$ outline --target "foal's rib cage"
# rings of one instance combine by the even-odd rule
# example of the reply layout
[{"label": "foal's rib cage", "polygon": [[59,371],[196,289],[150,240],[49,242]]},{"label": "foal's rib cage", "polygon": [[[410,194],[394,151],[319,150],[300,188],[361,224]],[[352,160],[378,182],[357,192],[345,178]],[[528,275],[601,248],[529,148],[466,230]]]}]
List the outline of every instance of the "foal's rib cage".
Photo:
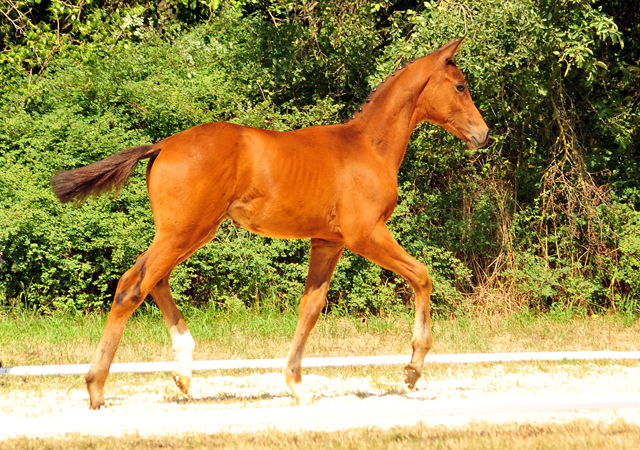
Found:
[{"label": "foal's rib cage", "polygon": [[489,130],[469,95],[462,72],[450,61],[464,39],[459,39],[395,72],[372,93],[367,102],[347,124],[316,126],[290,132],[277,132],[224,123],[210,123],[191,128],[154,144],[131,148],[87,166],[55,174],[52,180],[53,190],[62,203],[122,187],[140,160],[151,158],[147,168],[147,186],[157,234],[149,248],[120,279],[107,323],[86,378],[92,410],[104,405],[104,385],[126,322],[149,293],[158,305],[169,328],[178,365],[174,380],[183,393],[188,393],[192,374],[192,355],[195,344],[170,294],[168,278],[175,267],[212,239],[222,221],[230,219],[243,228],[266,236],[284,238],[311,238],[311,252],[308,275],[300,305],[299,320],[283,372],[296,403],[307,404],[313,400],[301,381],[301,361],[304,345],[323,307],[331,276],[345,247],[406,278],[415,291],[416,315],[412,341],[413,355],[405,370],[405,382],[412,389],[421,375],[425,355],[431,347],[430,318],[431,282],[426,268],[398,245],[385,225],[397,201],[397,173],[415,125],[426,120],[437,124],[464,140],[471,149],[486,145]]}]

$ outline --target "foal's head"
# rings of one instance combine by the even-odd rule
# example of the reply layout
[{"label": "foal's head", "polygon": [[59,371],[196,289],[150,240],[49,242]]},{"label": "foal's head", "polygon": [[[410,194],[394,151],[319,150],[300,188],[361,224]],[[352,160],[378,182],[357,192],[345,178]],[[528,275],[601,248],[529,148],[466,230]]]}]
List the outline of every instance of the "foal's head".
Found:
[{"label": "foal's head", "polygon": [[452,61],[453,56],[460,46],[464,38],[457,40],[453,40],[426,58],[432,65],[433,72],[426,86],[420,95],[417,109],[421,114],[419,121],[429,121],[439,125],[465,141],[470,149],[474,149],[485,146],[488,141],[488,127],[472,100],[462,73]]}]

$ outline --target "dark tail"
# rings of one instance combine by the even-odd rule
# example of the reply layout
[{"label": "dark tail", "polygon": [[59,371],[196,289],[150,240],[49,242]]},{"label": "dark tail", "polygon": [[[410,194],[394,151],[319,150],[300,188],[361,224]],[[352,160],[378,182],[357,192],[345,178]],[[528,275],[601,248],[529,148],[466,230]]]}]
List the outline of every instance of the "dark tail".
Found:
[{"label": "dark tail", "polygon": [[113,189],[118,190],[123,187],[139,161],[157,155],[161,149],[155,145],[146,145],[130,148],[109,157],[86,166],[66,171],[57,172],[52,178],[51,182],[54,193],[61,203],[66,203],[74,199],[83,199],[91,195],[96,196]]}]

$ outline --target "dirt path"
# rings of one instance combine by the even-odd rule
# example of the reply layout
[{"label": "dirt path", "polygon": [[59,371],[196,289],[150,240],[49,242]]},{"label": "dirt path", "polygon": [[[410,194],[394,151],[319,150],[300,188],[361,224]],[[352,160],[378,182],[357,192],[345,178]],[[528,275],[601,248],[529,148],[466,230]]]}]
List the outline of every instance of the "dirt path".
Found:
[{"label": "dirt path", "polygon": [[[616,364],[585,363],[578,364],[537,365],[531,364],[454,365],[418,382],[415,392],[407,392],[399,378],[400,369],[389,371],[393,376],[362,377],[306,375],[304,381],[316,398],[314,408],[340,412],[352,408],[355,415],[358,410],[401,410],[404,406],[454,403],[465,400],[473,400],[480,405],[495,402],[546,397],[574,396],[607,398],[607,394],[637,393],[640,376],[640,363]],[[135,414],[152,422],[158,413],[206,414],[243,409],[247,415],[264,408],[281,408],[269,411],[292,410],[291,401],[280,373],[270,372],[239,376],[221,376],[209,373],[197,373],[192,383],[191,394],[188,398],[179,394],[168,376],[161,374],[111,377],[107,389],[107,408],[97,412],[88,411],[88,395],[76,378],[65,377],[74,380],[71,387],[67,381],[31,387],[28,378],[20,389],[12,389],[0,396],[0,423],[8,424],[31,419],[46,419],[63,423],[82,417],[94,417],[99,421],[107,421],[118,417],[131,418]],[[351,426],[374,425],[388,426],[419,421],[455,426],[475,421],[563,421],[578,418],[601,421],[613,421],[622,418],[631,423],[640,424],[640,407],[613,410],[566,412],[545,412],[432,414],[427,417],[397,417],[345,420],[345,416],[336,414],[338,420],[307,421],[296,423],[294,427],[331,429]],[[212,431],[230,428],[220,422],[197,428],[201,431]],[[133,427],[100,429],[99,434],[118,434]],[[284,420],[271,425],[285,428],[293,426]],[[250,428],[256,424],[233,428]],[[263,421],[260,426],[271,426]]]}]

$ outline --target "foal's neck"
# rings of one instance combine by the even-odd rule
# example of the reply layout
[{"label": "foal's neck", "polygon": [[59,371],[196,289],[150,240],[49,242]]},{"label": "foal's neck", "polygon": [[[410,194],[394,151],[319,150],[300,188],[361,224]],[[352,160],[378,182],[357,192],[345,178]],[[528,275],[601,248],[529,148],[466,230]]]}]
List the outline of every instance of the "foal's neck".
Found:
[{"label": "foal's neck", "polygon": [[348,124],[369,138],[373,151],[382,157],[389,160],[395,170],[399,169],[405,154],[408,143],[415,126],[424,119],[423,112],[417,109],[419,96],[428,82],[433,70],[426,56],[395,72],[390,76],[372,93],[367,101]]}]

